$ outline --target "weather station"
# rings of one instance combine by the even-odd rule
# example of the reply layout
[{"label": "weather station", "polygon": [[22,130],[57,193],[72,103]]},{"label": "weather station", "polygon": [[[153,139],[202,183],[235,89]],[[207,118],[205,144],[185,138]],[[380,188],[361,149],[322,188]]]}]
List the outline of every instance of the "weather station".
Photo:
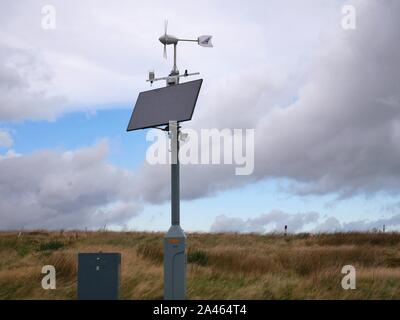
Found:
[{"label": "weather station", "polygon": [[127,131],[150,128],[157,128],[168,132],[171,144],[171,225],[164,238],[164,300],[181,300],[186,299],[186,236],[180,225],[180,181],[179,158],[179,142],[184,138],[180,131],[180,123],[191,120],[200,90],[203,79],[185,82],[180,84],[180,79],[192,76],[199,75],[199,71],[191,74],[187,70],[181,75],[177,67],[177,45],[181,42],[194,42],[203,47],[212,47],[212,35],[203,35],[195,39],[183,39],[167,34],[168,21],[165,21],[164,34],[158,39],[164,45],[164,58],[167,58],[167,46],[173,45],[174,55],[173,68],[168,76],[156,78],[154,71],[150,71],[147,81],[151,83],[161,80],[166,80],[166,87],[141,92],[138,97],[128,126]]}]

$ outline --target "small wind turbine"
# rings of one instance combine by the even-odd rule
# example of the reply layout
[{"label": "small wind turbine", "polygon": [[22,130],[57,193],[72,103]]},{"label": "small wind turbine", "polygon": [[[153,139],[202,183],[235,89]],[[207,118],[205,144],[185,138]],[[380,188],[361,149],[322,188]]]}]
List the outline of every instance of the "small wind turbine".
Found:
[{"label": "small wind turbine", "polygon": [[173,68],[169,76],[160,78],[155,78],[155,74],[154,71],[150,71],[148,80],[151,84],[155,81],[162,80],[166,80],[168,85],[179,84],[179,77],[185,77],[193,75],[198,75],[199,73],[189,73],[185,69],[185,73],[181,75],[179,73],[176,62],[177,58],[177,46],[178,42],[197,42],[200,46],[205,47],[213,47],[212,42],[212,35],[202,35],[195,39],[181,39],[176,37],[172,35],[167,34],[168,20],[165,20],[164,27],[164,34],[159,37],[159,41],[164,45],[163,54],[164,58],[167,58],[167,45],[174,45],[174,63]]}]

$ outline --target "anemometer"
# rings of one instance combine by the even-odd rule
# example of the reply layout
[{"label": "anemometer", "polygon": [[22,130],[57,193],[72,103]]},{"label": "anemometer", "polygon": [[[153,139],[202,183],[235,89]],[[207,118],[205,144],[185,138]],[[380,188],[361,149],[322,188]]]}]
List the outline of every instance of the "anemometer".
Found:
[{"label": "anemometer", "polygon": [[151,84],[155,81],[166,80],[167,86],[172,85],[179,84],[179,78],[191,76],[195,75],[199,75],[199,72],[189,73],[186,69],[183,74],[180,74],[177,65],[177,46],[179,42],[195,42],[199,45],[203,47],[213,47],[212,42],[212,36],[208,35],[204,35],[200,36],[196,39],[181,39],[176,37],[172,35],[167,34],[168,22],[169,21],[165,20],[164,29],[164,34],[159,37],[159,41],[163,44],[164,48],[163,53],[164,58],[167,59],[167,45],[174,45],[174,62],[173,67],[169,75],[165,77],[155,78],[155,72],[150,70],[148,79],[146,81],[151,83]]}]

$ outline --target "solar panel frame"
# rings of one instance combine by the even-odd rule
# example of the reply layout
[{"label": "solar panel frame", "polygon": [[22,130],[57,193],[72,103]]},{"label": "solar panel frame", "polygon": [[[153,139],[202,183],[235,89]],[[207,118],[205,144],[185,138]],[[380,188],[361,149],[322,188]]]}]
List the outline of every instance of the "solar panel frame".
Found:
[{"label": "solar panel frame", "polygon": [[[132,131],[142,129],[152,128],[165,125],[168,125],[169,121],[175,121],[182,122],[191,120],[201,87],[203,79],[197,79],[199,80],[190,81],[179,84],[142,92],[139,94],[126,131]],[[176,115],[168,116],[168,109]],[[152,117],[158,119],[151,119]]]}]

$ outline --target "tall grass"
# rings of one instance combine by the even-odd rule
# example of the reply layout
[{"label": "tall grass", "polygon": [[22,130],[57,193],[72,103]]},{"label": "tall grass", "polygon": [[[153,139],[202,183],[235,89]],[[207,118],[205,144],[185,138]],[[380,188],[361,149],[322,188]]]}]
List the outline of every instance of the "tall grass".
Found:
[{"label": "tall grass", "polygon": [[[247,234],[189,234],[187,243],[188,297],[194,299],[376,299],[400,299],[400,235],[396,233],[340,233],[336,234],[306,234],[285,236],[278,234],[265,235]],[[0,299],[75,299],[77,282],[77,252],[120,252],[122,256],[121,279],[121,299],[161,299],[163,294],[163,237],[162,233],[126,232],[84,232],[74,231],[52,232],[42,230],[29,232],[0,232]],[[57,273],[57,290],[42,290],[41,285],[41,267],[48,264],[55,266]],[[357,290],[343,290],[340,284],[343,276],[341,272],[342,266],[352,264],[357,269]]]}]

